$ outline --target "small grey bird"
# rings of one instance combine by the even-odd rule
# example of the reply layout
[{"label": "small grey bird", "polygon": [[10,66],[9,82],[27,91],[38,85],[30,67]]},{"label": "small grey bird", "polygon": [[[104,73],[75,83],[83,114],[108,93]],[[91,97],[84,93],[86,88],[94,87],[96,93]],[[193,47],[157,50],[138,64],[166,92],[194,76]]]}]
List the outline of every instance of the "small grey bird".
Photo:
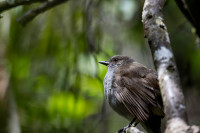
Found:
[{"label": "small grey bird", "polygon": [[136,126],[138,122],[143,126],[146,131],[150,133],[161,133],[161,120],[165,115],[163,111],[163,105],[161,96],[156,72],[153,70],[149,69],[143,65],[134,61],[134,60],[127,56],[118,55],[113,57],[108,61],[100,61],[99,63],[107,66],[108,70],[106,75],[104,79],[104,84],[105,96],[111,107],[119,114],[131,121],[129,125],[123,129],[119,130],[119,132],[125,132],[127,128],[131,126]]}]

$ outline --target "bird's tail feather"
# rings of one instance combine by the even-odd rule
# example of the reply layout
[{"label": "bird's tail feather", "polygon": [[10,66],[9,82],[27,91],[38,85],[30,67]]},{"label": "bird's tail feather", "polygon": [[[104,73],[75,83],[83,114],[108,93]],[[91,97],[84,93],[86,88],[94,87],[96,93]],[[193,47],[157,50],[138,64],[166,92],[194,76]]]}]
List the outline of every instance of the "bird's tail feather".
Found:
[{"label": "bird's tail feather", "polygon": [[147,122],[141,125],[147,130],[148,133],[161,133],[161,117],[157,116],[151,116],[150,120]]}]

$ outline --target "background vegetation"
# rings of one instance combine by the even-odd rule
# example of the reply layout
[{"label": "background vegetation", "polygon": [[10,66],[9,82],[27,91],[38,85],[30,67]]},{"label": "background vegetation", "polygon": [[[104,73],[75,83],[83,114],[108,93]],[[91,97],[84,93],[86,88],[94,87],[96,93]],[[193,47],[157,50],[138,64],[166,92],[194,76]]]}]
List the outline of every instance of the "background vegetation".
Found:
[{"label": "background vegetation", "polygon": [[[154,69],[152,61],[151,54],[144,36],[143,28],[141,20],[143,1],[135,0],[71,0],[48,11],[40,15],[24,27],[17,22],[17,18],[30,8],[29,5],[18,7],[2,13],[2,17],[0,20],[0,70],[1,74],[5,74],[6,80],[1,80],[1,82],[7,82],[6,95],[1,100],[0,123],[0,133],[11,132],[16,133],[16,125],[22,133],[87,133],[94,132],[101,133],[114,132],[126,125],[128,121],[115,114],[107,105],[104,101],[103,91],[103,79],[106,73],[106,67],[99,65],[97,61],[106,60],[116,54],[121,54],[131,56],[137,61],[146,65]],[[164,16],[170,37],[172,46],[176,59],[186,100],[190,124],[200,124],[200,110],[199,106],[200,94],[200,43],[199,38],[195,35],[194,30],[190,24],[182,14],[173,0],[169,0],[164,9]],[[0,88],[1,95],[5,92]]]}]

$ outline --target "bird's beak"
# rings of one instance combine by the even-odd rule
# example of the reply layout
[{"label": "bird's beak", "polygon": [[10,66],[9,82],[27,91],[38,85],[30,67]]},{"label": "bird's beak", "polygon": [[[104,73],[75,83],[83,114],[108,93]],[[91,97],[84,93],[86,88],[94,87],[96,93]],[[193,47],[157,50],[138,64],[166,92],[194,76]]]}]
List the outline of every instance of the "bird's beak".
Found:
[{"label": "bird's beak", "polygon": [[107,66],[109,65],[109,61],[99,61],[99,63],[104,65]]}]

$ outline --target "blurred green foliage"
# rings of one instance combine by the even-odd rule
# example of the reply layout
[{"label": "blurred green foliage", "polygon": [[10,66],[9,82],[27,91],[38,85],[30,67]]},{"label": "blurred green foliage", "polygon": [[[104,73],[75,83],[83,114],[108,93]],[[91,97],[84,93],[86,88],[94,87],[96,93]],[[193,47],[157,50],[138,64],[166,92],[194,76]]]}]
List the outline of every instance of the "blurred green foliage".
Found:
[{"label": "blurred green foliage", "polygon": [[[22,13],[30,8],[30,6],[19,7],[3,13],[3,17],[0,21],[0,46],[5,48],[5,59],[1,61],[6,65],[10,78],[9,88],[13,91],[20,120],[20,125],[23,133],[61,133],[90,132],[85,129],[90,127],[93,132],[102,132],[101,128],[95,131],[92,129],[99,128],[100,123],[96,122],[97,118],[89,120],[88,119],[98,114],[101,118],[101,112],[103,104],[103,81],[106,71],[106,67],[98,64],[97,62],[103,60],[107,60],[115,54],[129,54],[125,51],[132,51],[131,56],[140,53],[140,59],[146,58],[151,61],[150,53],[146,53],[148,45],[143,37],[143,27],[141,21],[142,6],[143,2],[130,0],[118,1],[112,0],[108,1],[104,0],[96,0],[92,1],[88,0],[81,0],[79,1],[69,1],[62,5],[48,11],[40,15],[25,27],[16,22],[17,19]],[[190,32],[191,26],[180,12],[173,1],[168,1],[164,11],[164,16],[169,32],[173,49],[183,84],[187,86],[191,86],[200,87],[199,81],[200,79],[200,51],[195,40],[196,36]],[[109,123],[112,128],[105,131],[115,131],[119,129],[119,125],[114,127]],[[131,47],[132,46],[140,47],[140,51]],[[106,123],[104,123],[104,128],[106,128]],[[98,123],[96,127],[94,123]]]}]

